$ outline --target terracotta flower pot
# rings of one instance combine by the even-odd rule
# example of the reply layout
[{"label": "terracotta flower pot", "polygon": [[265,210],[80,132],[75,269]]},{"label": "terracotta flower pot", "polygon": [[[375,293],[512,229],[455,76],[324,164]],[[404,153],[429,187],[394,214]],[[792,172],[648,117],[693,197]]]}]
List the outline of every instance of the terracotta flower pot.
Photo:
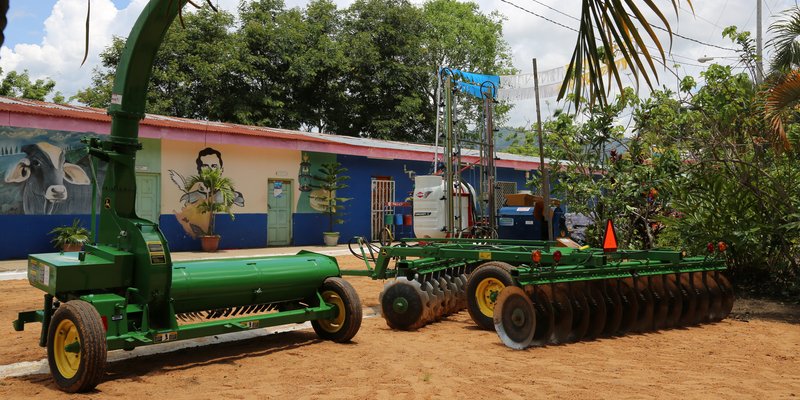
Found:
[{"label": "terracotta flower pot", "polygon": [[72,252],[81,251],[83,246],[83,244],[79,243],[70,243],[63,246],[62,247],[62,252]]},{"label": "terracotta flower pot", "polygon": [[221,237],[218,235],[204,235],[200,237],[202,250],[206,252],[215,252],[218,250],[219,244]]}]

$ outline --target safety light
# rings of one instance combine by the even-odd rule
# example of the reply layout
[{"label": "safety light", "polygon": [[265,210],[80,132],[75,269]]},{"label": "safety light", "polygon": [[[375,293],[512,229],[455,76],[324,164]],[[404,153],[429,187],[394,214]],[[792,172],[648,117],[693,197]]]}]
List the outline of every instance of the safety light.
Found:
[{"label": "safety light", "polygon": [[707,245],[707,250],[709,253],[713,253],[715,249],[714,243],[710,242]]},{"label": "safety light", "polygon": [[555,263],[559,263],[562,257],[562,253],[559,251],[555,251],[553,254],[553,259]]},{"label": "safety light", "polygon": [[541,262],[541,251],[537,250],[535,251],[533,251],[531,255],[532,259],[533,262],[537,264]]},{"label": "safety light", "polygon": [[717,246],[720,253],[721,252],[725,252],[727,249],[727,244],[724,242],[720,241]]}]

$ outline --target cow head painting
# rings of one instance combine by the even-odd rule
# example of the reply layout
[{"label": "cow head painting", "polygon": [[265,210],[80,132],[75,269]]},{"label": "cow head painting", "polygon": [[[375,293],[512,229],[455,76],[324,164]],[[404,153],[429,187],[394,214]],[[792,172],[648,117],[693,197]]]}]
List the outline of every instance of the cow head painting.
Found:
[{"label": "cow head painting", "polygon": [[25,214],[51,214],[61,212],[66,213],[70,212],[69,204],[72,200],[66,183],[73,185],[90,185],[90,179],[80,166],[66,162],[64,151],[55,145],[45,142],[41,142],[34,144],[28,144],[22,147],[21,151],[27,155],[7,171],[4,182],[22,184],[23,209]]}]

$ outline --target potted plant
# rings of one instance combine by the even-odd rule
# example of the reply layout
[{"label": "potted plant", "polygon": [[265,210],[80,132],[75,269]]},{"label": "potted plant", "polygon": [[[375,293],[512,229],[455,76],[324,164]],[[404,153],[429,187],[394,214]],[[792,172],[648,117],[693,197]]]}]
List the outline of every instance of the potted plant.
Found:
[{"label": "potted plant", "polygon": [[55,235],[51,242],[56,248],[63,252],[80,251],[85,243],[89,241],[89,231],[80,225],[80,221],[78,219],[74,219],[72,226],[63,226],[57,227],[50,231],[48,234]]},{"label": "potted plant", "polygon": [[216,213],[221,212],[226,212],[233,219],[235,218],[230,208],[235,204],[236,192],[233,186],[233,182],[230,178],[222,176],[222,169],[218,168],[203,167],[197,175],[189,176],[185,182],[185,188],[187,193],[192,192],[200,194],[203,198],[196,203],[198,211],[203,214],[209,213],[209,218],[208,229],[200,233],[201,246],[204,251],[211,252],[216,252],[219,246],[220,235],[215,234],[215,223]]},{"label": "potted plant", "polygon": [[312,197],[320,203],[324,214],[328,214],[329,224],[329,230],[323,233],[323,237],[325,245],[330,246],[335,246],[338,242],[340,233],[334,230],[334,225],[344,223],[342,217],[345,206],[342,204],[352,199],[350,198],[336,197],[336,191],[349,187],[344,182],[350,177],[342,174],[348,171],[337,162],[323,164],[318,173],[312,176],[313,180],[318,182],[311,187],[317,188],[320,194]]}]

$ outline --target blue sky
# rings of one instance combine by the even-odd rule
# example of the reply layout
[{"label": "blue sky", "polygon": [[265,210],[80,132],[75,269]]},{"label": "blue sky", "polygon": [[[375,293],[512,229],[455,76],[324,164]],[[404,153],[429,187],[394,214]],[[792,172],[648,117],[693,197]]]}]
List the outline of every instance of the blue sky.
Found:
[{"label": "blue sky", "polygon": [[[84,27],[88,0],[11,0],[5,43],[0,50],[0,67],[5,71],[27,69],[34,79],[49,77],[57,81],[56,89],[67,97],[90,85],[92,70],[100,63],[99,55],[110,42],[113,35],[126,36],[147,0],[91,0],[92,9],[89,56],[86,65],[80,66],[84,48]],[[507,0],[529,11],[522,10],[500,0],[474,0],[485,14],[496,10],[505,17],[504,36],[511,48],[515,67],[523,72],[530,72],[532,57],[538,58],[540,71],[562,66],[569,61],[576,36],[569,27],[577,27],[577,22],[572,18],[579,13],[580,0]],[[722,49],[734,47],[730,41],[721,37],[721,31],[725,26],[736,25],[742,30],[755,31],[755,0],[692,0],[695,12],[691,13],[684,0],[677,16],[665,2],[656,2],[666,6],[665,10],[675,31],[689,39],[675,37],[667,69],[660,72],[661,84],[674,89],[678,78],[688,75],[697,76],[706,66],[696,60],[703,56],[716,57],[716,61],[722,64],[736,65],[735,53]],[[795,0],[764,0],[764,30],[775,20],[774,15],[785,9],[795,6]],[[512,117],[514,125],[524,124],[531,120],[533,102],[519,101]],[[234,12],[240,0],[212,0],[222,9]],[[285,0],[288,6],[305,6],[305,0]],[[354,0],[335,0],[340,8],[348,6]],[[418,3],[424,0],[411,0]]]}]

